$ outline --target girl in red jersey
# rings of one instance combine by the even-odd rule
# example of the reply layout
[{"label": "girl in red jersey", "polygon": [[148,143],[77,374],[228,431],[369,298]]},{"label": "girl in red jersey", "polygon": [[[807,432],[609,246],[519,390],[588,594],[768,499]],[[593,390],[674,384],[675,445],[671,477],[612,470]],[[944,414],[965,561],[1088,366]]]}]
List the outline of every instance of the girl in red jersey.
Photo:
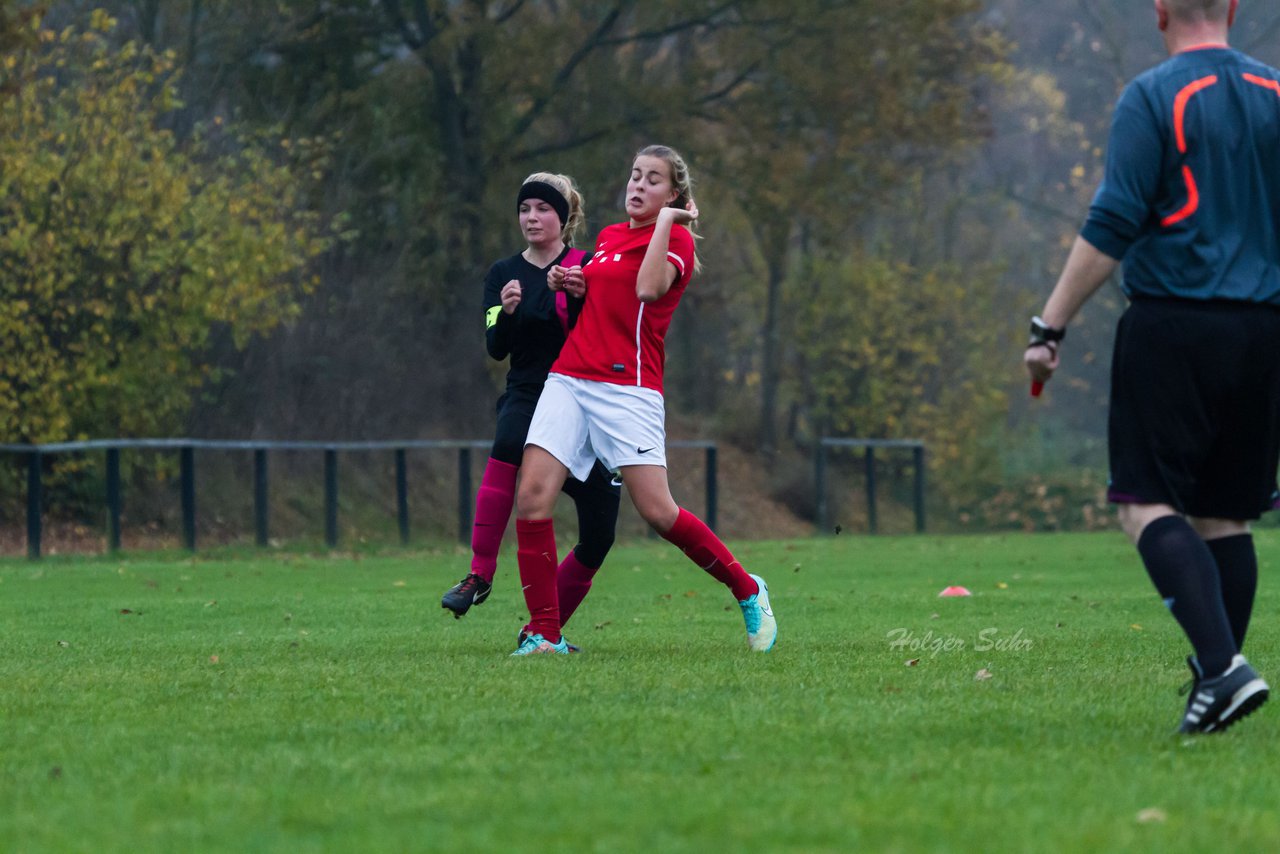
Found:
[{"label": "girl in red jersey", "polygon": [[697,266],[691,225],[697,217],[687,165],[677,152],[665,146],[648,146],[636,154],[625,194],[628,220],[601,231],[592,258],[583,266],[551,266],[547,285],[554,290],[585,291],[586,299],[580,318],[550,372],[526,439],[517,502],[518,565],[531,618],[525,638],[514,655],[569,652],[560,632],[560,602],[557,595],[555,537],[551,517],[556,497],[568,477],[586,479],[597,458],[620,476],[644,521],[730,590],[745,616],[749,649],[768,652],[776,641],[776,625],[763,578],[748,574],[719,539],[698,517],[677,505],[669,490],[665,453],[664,399],[662,393],[664,338],[674,311]]},{"label": "girl in red jersey", "polygon": [[[486,276],[484,298],[487,349],[492,359],[510,359],[505,392],[497,402],[497,430],[475,503],[470,573],[443,595],[441,605],[459,618],[488,597],[496,570],[498,550],[514,504],[517,476],[529,425],[548,373],[581,306],[581,289],[570,288],[575,298],[568,299],[564,289],[554,292],[548,289],[548,270],[557,264],[581,264],[587,253],[571,248],[572,239],[583,223],[582,199],[569,176],[536,172],[524,180],[517,197],[517,215],[527,246],[519,253],[494,263]],[[565,482],[564,488],[577,504],[580,540],[557,570],[561,620],[566,622],[585,596],[614,539],[620,492],[609,471],[596,462],[584,478]]]}]

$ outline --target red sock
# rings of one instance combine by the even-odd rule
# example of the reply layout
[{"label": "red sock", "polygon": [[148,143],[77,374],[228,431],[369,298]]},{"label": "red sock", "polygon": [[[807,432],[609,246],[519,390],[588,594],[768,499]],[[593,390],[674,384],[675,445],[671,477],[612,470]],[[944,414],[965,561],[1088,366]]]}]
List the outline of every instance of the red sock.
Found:
[{"label": "red sock", "polygon": [[568,622],[589,591],[597,568],[588,567],[578,560],[575,552],[571,551],[561,563],[557,570],[556,577],[559,605],[559,611],[562,627]]},{"label": "red sock", "polygon": [[526,603],[530,614],[529,632],[539,634],[552,643],[560,641],[560,622],[556,578],[557,567],[555,538],[552,519],[528,520],[517,519],[517,557],[520,577]]},{"label": "red sock", "polygon": [[514,502],[518,467],[489,457],[482,478],[482,482],[477,494],[472,537],[472,552],[471,571],[492,583],[496,570],[498,553]]},{"label": "red sock", "polygon": [[730,588],[735,599],[741,601],[759,592],[758,585],[736,560],[725,545],[698,517],[680,507],[679,516],[670,530],[664,534],[664,538],[676,545],[695,563],[719,581]]}]

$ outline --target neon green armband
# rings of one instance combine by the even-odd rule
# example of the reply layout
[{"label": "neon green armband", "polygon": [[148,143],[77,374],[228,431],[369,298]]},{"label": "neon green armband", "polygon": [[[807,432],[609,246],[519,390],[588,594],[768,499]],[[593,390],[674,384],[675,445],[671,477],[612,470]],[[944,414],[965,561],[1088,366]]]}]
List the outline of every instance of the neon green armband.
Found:
[{"label": "neon green armband", "polygon": [[486,330],[495,326],[502,311],[502,305],[496,305],[489,308],[486,313]]}]

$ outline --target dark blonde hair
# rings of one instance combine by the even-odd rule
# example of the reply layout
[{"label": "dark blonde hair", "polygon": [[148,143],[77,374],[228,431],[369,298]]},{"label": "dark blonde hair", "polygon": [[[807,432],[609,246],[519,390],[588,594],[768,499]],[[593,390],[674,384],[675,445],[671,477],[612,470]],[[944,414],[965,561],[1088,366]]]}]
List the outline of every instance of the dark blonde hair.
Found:
[{"label": "dark blonde hair", "polygon": [[573,246],[575,238],[585,225],[584,198],[577,188],[572,178],[566,175],[546,172],[536,172],[529,175],[521,184],[525,184],[535,181],[548,184],[556,189],[563,195],[569,206],[568,220],[562,223],[561,237],[567,245]]},{"label": "dark blonde hair", "polygon": [[[678,193],[677,197],[666,206],[684,210],[690,203],[695,203],[693,195],[693,182],[687,164],[684,159],[675,149],[665,145],[653,144],[644,147],[637,152],[635,157],[648,156],[660,159],[668,164],[672,182]],[[702,238],[696,230],[697,221],[695,220],[686,226],[696,241]],[[700,259],[695,252],[694,273],[698,272],[702,269]]]}]

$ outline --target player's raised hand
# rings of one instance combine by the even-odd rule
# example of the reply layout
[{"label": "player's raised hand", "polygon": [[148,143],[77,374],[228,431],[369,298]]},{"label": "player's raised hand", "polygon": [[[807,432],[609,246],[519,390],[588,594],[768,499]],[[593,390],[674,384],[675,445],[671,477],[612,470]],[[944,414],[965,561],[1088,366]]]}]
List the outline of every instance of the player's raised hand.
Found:
[{"label": "player's raised hand", "polygon": [[570,295],[579,298],[584,297],[586,292],[586,284],[584,275],[581,266],[576,265],[565,269],[562,285],[563,289]]},{"label": "player's raised hand", "polygon": [[518,280],[512,279],[503,288],[500,295],[503,312],[509,315],[513,314],[520,303],[522,298],[522,288]]},{"label": "player's raised hand", "polygon": [[548,271],[547,282],[548,289],[554,292],[563,290],[566,273],[566,268],[559,265],[553,265]]},{"label": "player's raised hand", "polygon": [[669,216],[673,223],[686,225],[698,218],[698,209],[695,203],[691,201],[686,204],[684,209],[671,207],[665,208],[659,214]]}]

